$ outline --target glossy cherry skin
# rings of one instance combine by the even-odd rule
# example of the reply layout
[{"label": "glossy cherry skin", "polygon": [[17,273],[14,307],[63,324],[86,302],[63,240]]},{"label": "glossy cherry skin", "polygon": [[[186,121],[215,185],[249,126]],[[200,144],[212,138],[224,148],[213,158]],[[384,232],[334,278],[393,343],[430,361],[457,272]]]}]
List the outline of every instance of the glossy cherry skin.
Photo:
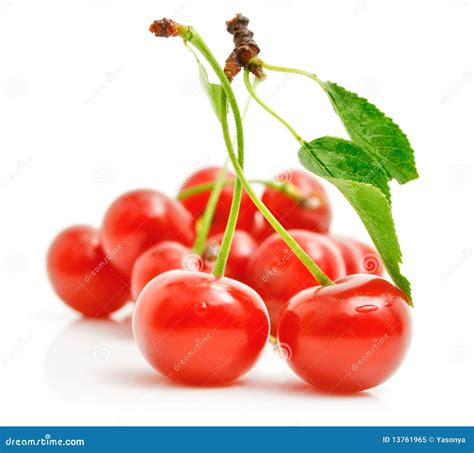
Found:
[{"label": "glossy cherry skin", "polygon": [[101,231],[104,248],[111,251],[121,246],[120,252],[113,255],[112,262],[123,274],[130,278],[135,260],[145,251],[151,247],[163,241],[176,241],[191,247],[195,235],[193,218],[188,211],[178,202],[157,191],[151,190],[136,190],[124,194],[114,201],[105,214]]},{"label": "glossy cherry skin", "polygon": [[138,347],[149,363],[162,374],[180,383],[201,386],[223,384],[238,378],[248,371],[258,359],[268,338],[269,328],[268,316],[264,303],[256,292],[240,282],[224,277],[219,278],[207,273],[176,270],[164,273],[152,280],[142,291],[136,304],[133,316],[133,332]]},{"label": "glossy cherry skin", "polygon": [[[137,299],[140,293],[147,283],[155,277],[167,271],[180,269],[184,270],[212,272],[223,236],[222,233],[212,237],[208,240],[202,257],[194,253],[188,248],[177,242],[169,241],[158,244],[144,252],[135,262],[131,278],[131,290],[133,301]],[[256,247],[255,242],[249,234],[240,230],[236,230],[234,235],[226,265],[225,276],[244,282],[246,266],[250,256]]]},{"label": "glossy cherry skin", "polygon": [[360,241],[351,238],[331,235],[330,239],[335,242],[342,254],[346,265],[346,272],[348,275],[364,273],[383,276],[384,270],[382,260],[374,248]]},{"label": "glossy cherry skin", "polygon": [[134,263],[131,279],[131,291],[133,300],[137,300],[138,296],[147,283],[157,276],[167,271],[181,269],[193,270],[188,267],[195,265],[199,268],[194,270],[201,270],[203,261],[198,255],[193,255],[190,249],[179,243],[171,241],[165,241],[154,246],[142,253]]},{"label": "glossy cherry skin", "polygon": [[88,317],[105,317],[122,307],[130,298],[127,279],[111,266],[110,259],[102,249],[99,237],[99,232],[93,227],[81,225],[71,227],[63,231],[55,238],[50,247],[47,257],[47,271],[53,287],[60,298],[70,307]]},{"label": "glossy cherry skin", "polygon": [[278,329],[278,339],[288,358],[288,363],[298,376],[322,391],[347,393],[365,390],[376,386],[387,380],[397,369],[407,353],[411,336],[411,316],[406,295],[392,284],[377,276],[359,274],[345,277],[332,286],[311,288],[300,292],[291,299],[281,317]]},{"label": "glossy cherry skin", "polygon": [[[233,185],[225,185],[222,190],[216,208],[210,232],[211,235],[220,233],[225,230],[233,196]],[[237,224],[237,228],[243,230],[250,232],[252,228],[255,214],[257,210],[248,195],[244,192],[242,196]],[[196,185],[215,181],[218,177],[220,171],[220,167],[206,167],[196,172],[186,179],[181,188],[181,190],[190,188]],[[182,203],[192,215],[197,222],[203,214],[205,210],[211,191],[210,190],[185,198]],[[227,178],[235,178],[235,176],[230,170],[227,174]]]},{"label": "glossy cherry skin", "polygon": [[[256,242],[250,235],[250,234],[242,230],[235,230],[226,265],[225,276],[245,283],[247,264],[251,256],[254,252],[257,246]],[[205,266],[210,272],[214,265],[224,233],[222,233],[211,237],[207,242],[207,245],[203,257],[205,261]]]},{"label": "glossy cherry skin", "polygon": [[[274,234],[259,245],[248,262],[246,275],[246,282],[260,294],[264,301],[270,314],[272,335],[276,335],[276,330],[282,308],[293,295],[304,289],[315,285],[315,280],[313,276],[281,238],[278,234]],[[331,280],[346,276],[344,262],[341,254],[335,244],[326,237],[320,234],[302,230],[289,230],[289,232],[298,243],[328,276]]]},{"label": "glossy cherry skin", "polygon": [[[332,215],[329,200],[323,187],[315,176],[308,172],[300,170],[291,170],[284,173],[284,179],[298,188],[301,193],[306,199],[302,202],[298,202],[282,192],[270,187],[265,188],[262,196],[262,200],[285,229],[303,229],[319,233],[327,233],[329,229]],[[265,219],[259,219],[261,226],[256,226],[254,231],[260,239],[267,237],[275,232]]]}]

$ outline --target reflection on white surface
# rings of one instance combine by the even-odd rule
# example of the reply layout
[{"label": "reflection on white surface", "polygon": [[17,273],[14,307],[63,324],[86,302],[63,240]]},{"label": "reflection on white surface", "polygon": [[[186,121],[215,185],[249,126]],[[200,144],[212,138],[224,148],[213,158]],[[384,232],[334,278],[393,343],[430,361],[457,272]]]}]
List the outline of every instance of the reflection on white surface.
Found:
[{"label": "reflection on white surface", "polygon": [[[224,389],[229,387],[238,388],[246,388],[269,394],[288,394],[312,396],[316,398],[332,398],[336,397],[347,398],[348,396],[322,394],[309,385],[292,376],[284,362],[269,344],[262,360],[275,372],[278,368],[280,372],[269,376],[261,375],[259,380],[251,375],[230,383],[202,388],[181,386],[157,373],[145,362],[134,343],[131,328],[131,317],[127,317],[120,321],[112,320],[78,320],[65,327],[54,339],[45,356],[45,379],[49,386],[63,397],[69,399],[82,398],[105,399],[117,395],[117,390],[123,387],[129,390],[163,389],[181,391]],[[350,398],[375,399],[371,392],[364,392],[349,396]],[[121,398],[127,397],[123,392]]]},{"label": "reflection on white surface", "polygon": [[[254,369],[242,378],[226,386],[201,388],[180,386],[162,376],[151,368],[137,349],[132,338],[130,318],[94,321],[79,319],[64,325],[64,316],[30,314],[15,323],[23,323],[26,330],[33,333],[31,340],[5,368],[1,388],[8,389],[3,396],[8,412],[0,413],[0,420],[12,424],[66,424],[78,425],[137,424],[208,425],[280,423],[287,424],[308,424],[307,417],[311,413],[311,423],[321,420],[340,420],[341,410],[355,409],[361,404],[372,411],[385,405],[383,401],[369,393],[348,397],[336,397],[319,394],[296,377],[279,354],[268,344]],[[17,401],[30,402],[26,409]]]},{"label": "reflection on white surface", "polygon": [[145,368],[146,366],[134,344],[131,329],[131,321],[128,317],[120,321],[112,320],[87,320],[83,319],[73,322],[61,331],[53,340],[45,356],[45,380],[51,388],[66,398],[106,398],[112,394],[116,394],[116,389],[110,382],[118,371],[126,376],[128,371]]}]

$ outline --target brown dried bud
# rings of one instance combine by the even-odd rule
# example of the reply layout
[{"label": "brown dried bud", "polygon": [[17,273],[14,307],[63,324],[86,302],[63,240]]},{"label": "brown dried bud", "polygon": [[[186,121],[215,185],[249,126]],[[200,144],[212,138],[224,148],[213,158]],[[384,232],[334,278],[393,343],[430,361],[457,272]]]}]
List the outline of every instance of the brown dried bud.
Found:
[{"label": "brown dried bud", "polygon": [[176,22],[169,19],[164,18],[160,20],[155,20],[151,25],[149,29],[151,33],[155,34],[155,36],[160,37],[166,37],[164,38],[179,36],[181,31],[182,26]]},{"label": "brown dried bud", "polygon": [[261,65],[251,64],[250,61],[259,54],[260,50],[253,38],[253,32],[248,29],[249,19],[241,14],[237,14],[234,18],[226,22],[228,32],[233,35],[234,49],[226,60],[224,71],[227,77],[231,81],[237,75],[242,67],[247,67],[256,77],[260,79],[264,77],[263,71]]}]

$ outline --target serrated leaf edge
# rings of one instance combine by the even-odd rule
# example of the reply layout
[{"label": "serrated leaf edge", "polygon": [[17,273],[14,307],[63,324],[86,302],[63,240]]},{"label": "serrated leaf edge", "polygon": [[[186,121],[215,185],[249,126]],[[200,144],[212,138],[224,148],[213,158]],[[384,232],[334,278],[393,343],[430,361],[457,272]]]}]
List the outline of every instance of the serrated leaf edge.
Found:
[{"label": "serrated leaf edge", "polygon": [[[390,117],[380,110],[377,106],[366,99],[334,82],[326,81],[325,85],[329,89],[325,90],[329,97],[334,109],[338,115],[344,117],[335,104],[330,88],[331,85],[339,89],[344,91],[345,95],[359,100],[364,102],[372,109],[379,113],[387,121],[389,126],[398,132],[406,141],[411,152],[410,159],[404,162],[412,164],[414,169],[413,174],[406,175],[406,172],[401,171],[399,172],[405,175],[405,179],[401,180],[395,177],[400,184],[404,184],[419,177],[414,155],[414,151],[407,136],[396,122]],[[364,141],[366,147],[373,150],[374,147],[362,137],[354,131],[343,120],[343,124],[352,139],[355,134],[363,143]],[[383,156],[379,156],[382,160],[383,160]],[[351,129],[354,132],[351,135]]]}]

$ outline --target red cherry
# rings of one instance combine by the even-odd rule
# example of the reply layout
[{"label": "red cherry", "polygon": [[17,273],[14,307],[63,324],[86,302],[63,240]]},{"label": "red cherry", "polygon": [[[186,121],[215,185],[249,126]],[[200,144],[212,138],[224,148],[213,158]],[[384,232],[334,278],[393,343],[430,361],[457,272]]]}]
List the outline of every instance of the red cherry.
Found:
[{"label": "red cherry", "polygon": [[[270,187],[265,188],[262,196],[262,200],[285,229],[303,229],[319,233],[327,233],[329,229],[331,218],[331,208],[325,190],[316,177],[310,173],[299,170],[290,170],[283,173],[281,179],[294,185],[301,193],[306,198],[299,203],[282,192]],[[274,232],[270,224],[263,219],[263,224],[253,231],[263,239]]]},{"label": "red cherry", "polygon": [[130,298],[128,282],[110,263],[112,256],[105,253],[101,246],[98,231],[90,226],[73,226],[63,231],[55,238],[50,247],[47,258],[47,268],[50,280],[58,296],[69,306],[87,317],[104,317],[122,307]]},{"label": "red cherry", "polygon": [[260,355],[268,338],[269,322],[264,303],[255,291],[240,282],[224,277],[218,278],[211,274],[177,270],[164,273],[154,279],[143,289],[136,304],[133,316],[133,330],[135,339],[141,352],[152,366],[162,374],[184,384],[201,385],[221,384],[231,381],[241,376],[253,366]]},{"label": "red cherry", "polygon": [[266,220],[260,212],[257,212],[254,217],[254,221],[251,232],[251,236],[258,242],[262,241],[271,235],[275,233],[275,230],[271,226]]},{"label": "red cherry", "polygon": [[[226,265],[225,276],[245,283],[247,264],[257,245],[253,238],[247,232],[240,230],[235,230]],[[207,243],[206,249],[203,256],[206,263],[206,268],[210,270],[213,268],[214,264],[224,233],[221,233],[210,238]]]},{"label": "red cherry", "polygon": [[[248,262],[246,282],[261,295],[270,313],[272,334],[276,334],[276,330],[281,310],[290,297],[304,289],[315,285],[315,279],[294,253],[286,244],[276,232],[259,245]],[[327,275],[331,279],[336,279],[345,276],[345,268],[342,256],[335,244],[326,237],[317,233],[300,230],[290,230],[289,232],[299,244]]]},{"label": "red cherry", "polygon": [[190,246],[194,238],[194,227],[192,217],[180,203],[157,191],[151,190],[136,190],[124,194],[114,201],[106,213],[102,227],[102,240],[105,248],[112,250],[121,247],[120,253],[115,254],[112,258],[112,263],[125,275],[130,278],[133,265],[138,256],[151,247],[166,240],[172,240]]},{"label": "red cherry", "polygon": [[405,294],[386,280],[372,275],[352,275],[339,280],[332,286],[311,288],[300,292],[291,299],[281,318],[278,329],[278,338],[281,346],[287,355],[289,364],[296,374],[309,383],[326,392],[352,392],[365,390],[377,386],[389,378],[398,368],[407,352],[411,335],[411,317]]},{"label": "red cherry", "polygon": [[181,269],[190,270],[200,270],[201,266],[198,265],[198,269],[191,269],[188,267],[194,263],[202,263],[202,259],[198,256],[191,253],[190,249],[177,242],[165,241],[145,251],[134,263],[131,279],[131,291],[133,300],[136,300],[142,290],[148,282],[158,275],[171,270]]},{"label": "red cherry", "polygon": [[[220,233],[224,231],[227,223],[233,196],[233,185],[225,185],[222,190],[216,208],[210,232],[211,235]],[[242,196],[237,224],[237,228],[250,232],[254,221],[254,216],[257,210],[248,195],[244,192]],[[196,172],[186,179],[181,188],[181,190],[190,188],[197,185],[215,181],[218,177],[220,171],[220,167],[206,167]],[[196,221],[202,216],[205,210],[211,191],[210,190],[188,197],[181,202],[191,213]],[[232,172],[227,171],[227,178],[236,178]]]},{"label": "red cherry", "polygon": [[383,276],[384,270],[381,258],[375,250],[374,248],[360,241],[351,238],[338,236],[330,236],[330,239],[335,242],[342,254],[346,265],[346,271],[348,275],[363,273],[364,274],[371,274]]}]

